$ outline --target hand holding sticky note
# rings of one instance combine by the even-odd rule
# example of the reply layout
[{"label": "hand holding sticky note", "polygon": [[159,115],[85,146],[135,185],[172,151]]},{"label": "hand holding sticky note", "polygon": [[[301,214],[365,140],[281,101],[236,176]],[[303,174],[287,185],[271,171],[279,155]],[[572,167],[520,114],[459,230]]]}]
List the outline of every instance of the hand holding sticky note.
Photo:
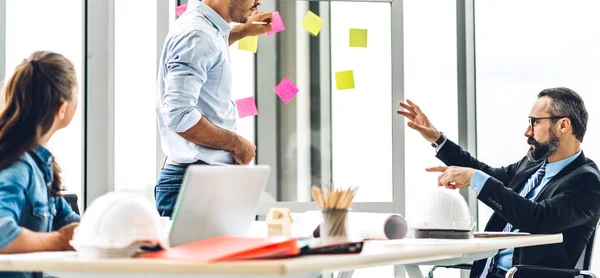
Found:
[{"label": "hand holding sticky note", "polygon": [[286,76],[274,89],[275,93],[283,100],[285,104],[288,104],[298,92],[299,91],[295,84],[291,82],[291,80]]},{"label": "hand holding sticky note", "polygon": [[239,117],[241,118],[249,116],[254,116],[258,114],[255,102],[254,97],[246,97],[248,98],[239,99],[235,101],[238,112]]},{"label": "hand holding sticky note", "polygon": [[324,20],[317,15],[310,11],[309,10],[306,14],[301,26],[309,32],[314,36],[318,35],[324,23]]},{"label": "hand holding sticky note", "polygon": [[247,36],[238,41],[238,49],[241,50],[249,51],[255,53],[257,52],[258,42],[258,36]]},{"label": "hand holding sticky note", "polygon": [[271,21],[272,27],[271,31],[267,32],[266,35],[271,35],[282,31],[285,30],[285,27],[282,20],[280,15],[278,11],[276,11],[271,14],[272,15],[272,19]]},{"label": "hand holding sticky note", "polygon": [[350,36],[349,46],[352,47],[367,47],[367,40],[368,30],[366,29],[350,29]]},{"label": "hand holding sticky note", "polygon": [[336,72],[335,74],[336,82],[336,86],[338,90],[352,89],[355,88],[354,79],[352,70],[348,70],[350,71],[344,71]]}]

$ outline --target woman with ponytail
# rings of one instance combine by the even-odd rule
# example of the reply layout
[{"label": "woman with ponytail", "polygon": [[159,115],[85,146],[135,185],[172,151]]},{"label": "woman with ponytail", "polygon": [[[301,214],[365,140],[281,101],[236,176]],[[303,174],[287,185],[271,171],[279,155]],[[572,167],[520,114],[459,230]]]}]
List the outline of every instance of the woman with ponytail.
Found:
[{"label": "woman with ponytail", "polygon": [[[77,80],[73,64],[62,55],[50,52],[35,52],[18,66],[4,88],[5,98],[5,106],[0,115],[0,254],[72,250],[69,244],[75,227],[79,221],[79,216],[73,212],[61,195],[61,184],[60,169],[46,146],[48,141],[56,131],[65,127],[71,122],[77,106]],[[0,277],[35,277],[41,274],[31,273],[0,273]]]}]

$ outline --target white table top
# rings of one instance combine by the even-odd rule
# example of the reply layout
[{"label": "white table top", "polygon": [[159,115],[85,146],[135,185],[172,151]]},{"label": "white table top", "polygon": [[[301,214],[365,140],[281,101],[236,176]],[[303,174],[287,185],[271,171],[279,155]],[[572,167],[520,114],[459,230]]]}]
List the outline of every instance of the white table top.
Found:
[{"label": "white table top", "polygon": [[0,271],[86,272],[151,273],[245,274],[268,275],[287,275],[339,270],[347,270],[382,265],[392,265],[417,264],[430,261],[449,259],[460,257],[465,254],[509,248],[562,243],[562,233],[552,235],[540,235],[462,240],[409,239],[386,241],[367,241],[361,254],[337,255],[316,255],[276,260],[237,261],[213,263],[201,263],[185,262],[151,259],[120,259],[86,260],[77,258],[74,253],[59,255],[54,254],[36,254],[12,256],[0,255]]}]

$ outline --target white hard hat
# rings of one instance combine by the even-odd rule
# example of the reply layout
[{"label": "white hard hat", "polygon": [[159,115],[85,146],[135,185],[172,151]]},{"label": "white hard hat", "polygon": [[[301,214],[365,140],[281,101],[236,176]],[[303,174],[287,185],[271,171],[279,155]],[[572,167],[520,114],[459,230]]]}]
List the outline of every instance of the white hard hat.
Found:
[{"label": "white hard hat", "polygon": [[419,204],[419,208],[410,221],[411,228],[418,230],[442,230],[471,231],[474,227],[474,221],[470,214],[469,208],[464,198],[459,194],[458,190],[453,190],[440,186],[437,189],[427,193],[426,197]]},{"label": "white hard hat", "polygon": [[152,203],[140,195],[128,192],[110,192],[96,199],[85,212],[79,225],[75,230],[73,238],[70,243],[77,251],[79,256],[87,258],[110,257],[130,257],[141,251],[141,247],[154,247],[159,246],[164,248],[168,247],[166,240],[167,236],[163,232],[159,215]]}]

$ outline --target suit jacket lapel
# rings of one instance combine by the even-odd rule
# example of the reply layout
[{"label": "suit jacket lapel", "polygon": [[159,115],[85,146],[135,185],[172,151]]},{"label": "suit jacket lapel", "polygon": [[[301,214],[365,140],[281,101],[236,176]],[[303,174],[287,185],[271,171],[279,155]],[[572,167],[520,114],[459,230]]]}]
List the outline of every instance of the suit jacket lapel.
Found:
[{"label": "suit jacket lapel", "polygon": [[542,189],[537,195],[534,200],[537,201],[548,189],[553,187],[557,181],[558,181],[566,175],[585,164],[586,159],[582,151],[581,154],[573,161],[555,175]]},{"label": "suit jacket lapel", "polygon": [[509,185],[509,186],[514,192],[519,193],[523,188],[528,179],[540,168],[543,163],[543,162],[534,163],[530,163],[526,162],[526,165],[523,166],[524,169],[519,171],[511,181]]}]

